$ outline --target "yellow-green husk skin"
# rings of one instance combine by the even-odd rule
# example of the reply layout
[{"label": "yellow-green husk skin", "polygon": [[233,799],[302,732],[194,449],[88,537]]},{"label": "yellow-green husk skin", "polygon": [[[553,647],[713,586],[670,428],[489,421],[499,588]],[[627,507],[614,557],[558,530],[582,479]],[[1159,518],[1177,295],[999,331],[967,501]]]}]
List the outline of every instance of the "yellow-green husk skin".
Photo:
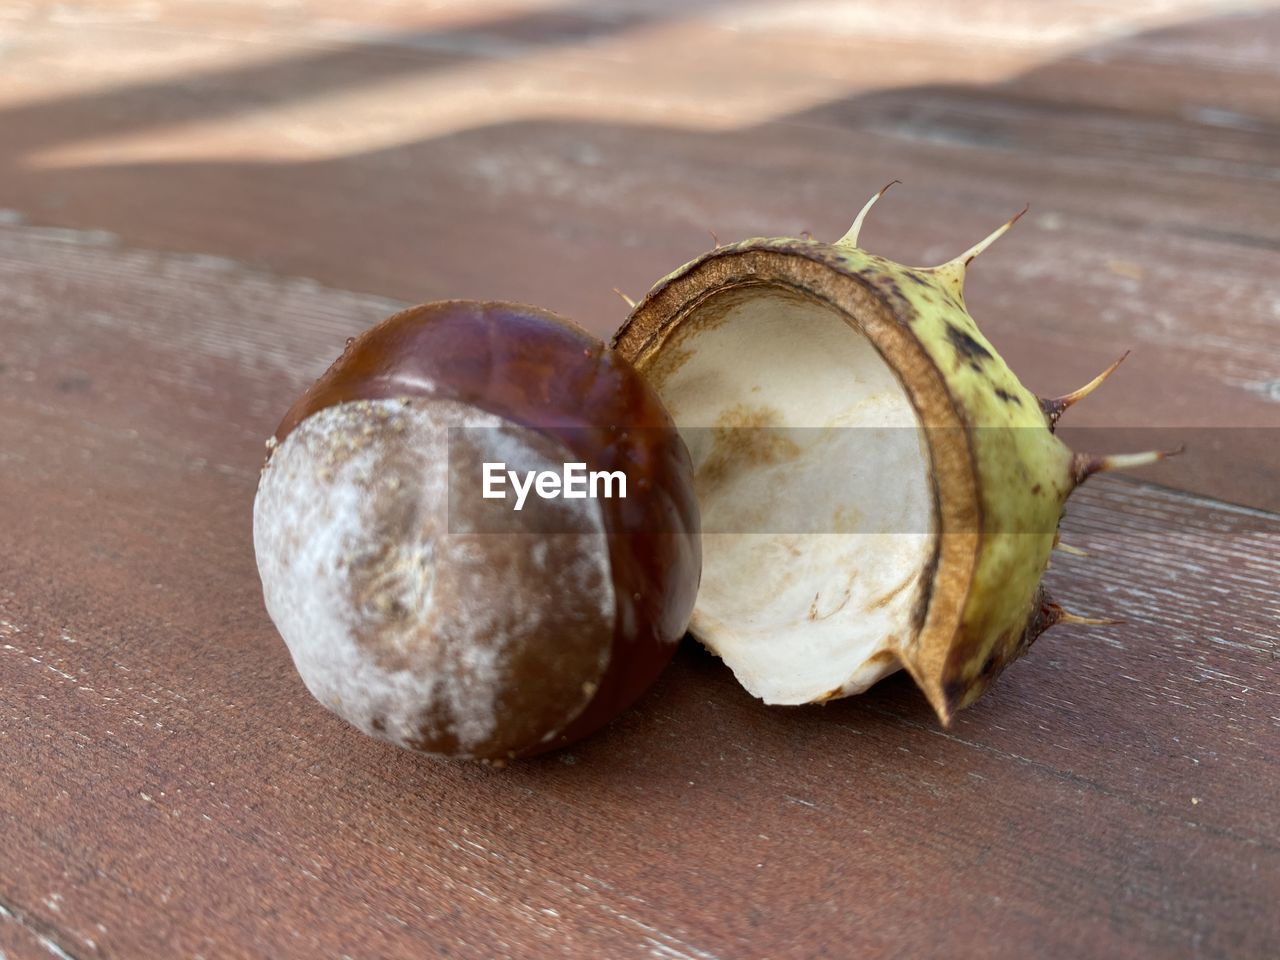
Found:
[{"label": "yellow-green husk skin", "polygon": [[699,299],[731,286],[762,284],[789,286],[839,307],[853,326],[869,338],[906,388],[926,435],[935,493],[938,552],[914,636],[894,652],[924,691],[943,723],[979,697],[993,678],[1059,616],[1061,610],[1046,599],[1040,586],[1066,500],[1076,482],[1072,452],[1055,437],[1039,399],[1023,386],[969,316],[963,298],[964,260],[932,268],[910,268],[870,253],[845,240],[833,244],[792,238],[756,238],[718,247],[662,279],[638,305],[614,339],[614,346],[644,372],[646,359],[660,351],[665,334]]},{"label": "yellow-green husk skin", "polygon": [[1044,599],[1039,585],[1049,561],[1065,501],[1074,487],[1072,451],[1051,432],[1038,398],[1023,386],[968,314],[963,298],[963,276],[951,270],[914,270],[854,248],[833,247],[842,269],[869,281],[883,296],[907,301],[898,305],[913,332],[941,373],[966,426],[975,462],[981,511],[977,558],[958,633],[944,663],[941,693],[946,714],[973,703],[998,671],[1027,648],[1038,632]]}]

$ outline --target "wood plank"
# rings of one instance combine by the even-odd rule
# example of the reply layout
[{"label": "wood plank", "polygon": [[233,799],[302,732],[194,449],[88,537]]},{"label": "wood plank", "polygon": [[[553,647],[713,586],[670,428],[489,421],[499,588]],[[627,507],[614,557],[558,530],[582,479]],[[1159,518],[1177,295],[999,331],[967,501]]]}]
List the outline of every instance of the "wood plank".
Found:
[{"label": "wood plank", "polygon": [[366,740],[310,701],[262,609],[250,546],[249,511],[264,437],[289,399],[359,329],[397,304],[206,257],[143,251],[93,234],[0,227],[0,301],[6,366],[0,376],[0,619],[0,899],[33,935],[50,936],[71,956],[269,955],[722,957],[841,954],[854,942],[868,955],[1263,957],[1280,948],[1280,762],[1276,759],[1280,518],[1123,480],[1092,480],[1070,509],[1063,537],[1093,554],[1056,563],[1049,585],[1070,609],[1128,619],[1113,630],[1055,629],[950,731],[938,730],[922,699],[899,677],[860,698],[811,709],[767,710],[748,698],[717,661],[690,646],[639,708],[579,749],[501,770],[430,761]]}]

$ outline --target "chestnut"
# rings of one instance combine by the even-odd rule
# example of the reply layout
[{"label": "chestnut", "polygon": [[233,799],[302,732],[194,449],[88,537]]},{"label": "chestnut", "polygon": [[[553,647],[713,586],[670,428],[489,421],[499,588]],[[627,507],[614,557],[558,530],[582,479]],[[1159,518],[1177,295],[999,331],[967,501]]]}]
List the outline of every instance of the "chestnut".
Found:
[{"label": "chestnut", "polygon": [[[581,739],[613,719],[649,688],[672,656],[691,616],[701,570],[698,512],[688,451],[657,396],[630,364],[580,328],[549,312],[512,303],[447,301],[409,308],[349,341],[345,351],[287,412],[271,440],[254,504],[254,547],[267,610],[308,689],[322,704],[372,736],[412,749],[450,756],[504,760],[538,753]],[[590,477],[614,489],[577,496]],[[515,510],[520,485],[527,499]]]}]

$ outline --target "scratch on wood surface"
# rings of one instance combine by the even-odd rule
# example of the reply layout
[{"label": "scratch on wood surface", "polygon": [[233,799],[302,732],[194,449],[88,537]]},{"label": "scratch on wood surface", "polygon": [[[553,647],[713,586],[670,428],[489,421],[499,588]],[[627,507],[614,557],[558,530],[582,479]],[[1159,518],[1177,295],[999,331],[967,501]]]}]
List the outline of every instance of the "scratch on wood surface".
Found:
[{"label": "scratch on wood surface", "polygon": [[785,795],[784,799],[789,802],[794,804],[812,808],[817,806],[814,802],[789,795]]},{"label": "scratch on wood surface", "polygon": [[0,900],[0,922],[11,922],[25,929],[40,946],[50,955],[60,960],[78,960],[75,956],[60,945],[54,937],[54,930],[47,925],[31,918],[4,900]]}]

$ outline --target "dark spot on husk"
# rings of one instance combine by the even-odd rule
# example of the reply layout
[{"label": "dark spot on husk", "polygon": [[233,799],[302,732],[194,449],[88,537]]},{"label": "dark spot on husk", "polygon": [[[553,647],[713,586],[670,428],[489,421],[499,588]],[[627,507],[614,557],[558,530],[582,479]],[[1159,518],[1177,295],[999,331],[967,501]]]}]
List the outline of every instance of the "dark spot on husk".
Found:
[{"label": "dark spot on husk", "polygon": [[[999,635],[982,667],[980,676],[988,683],[995,679],[1019,654],[1020,644],[1016,649],[1013,644],[1014,635],[1012,631],[1006,630]],[[1013,651],[1013,655],[1009,656],[1008,651]]]},{"label": "dark spot on husk", "polygon": [[874,282],[891,297],[897,306],[900,320],[904,319],[909,320],[914,318],[912,304],[902,291],[894,275],[886,272],[882,272],[875,275]]},{"label": "dark spot on husk", "polygon": [[904,276],[915,283],[924,286],[929,286],[929,281],[917,272],[912,270],[904,271]]},{"label": "dark spot on husk", "polygon": [[943,695],[950,711],[954,711],[963,698],[969,686],[965,681],[957,679],[954,679],[947,682],[943,688]]},{"label": "dark spot on husk", "polygon": [[1041,635],[1060,620],[1063,612],[1061,608],[1049,598],[1042,587],[1038,587],[1031,614],[1019,639],[1018,647],[1013,656],[1018,657],[1024,655]]},{"label": "dark spot on husk", "polygon": [[[940,560],[941,544],[935,544],[934,549],[922,573],[919,581],[922,585],[915,602],[911,615],[911,623],[913,632],[917,634],[922,631],[926,621],[935,577]],[[936,513],[939,508],[935,494],[934,509]]]},{"label": "dark spot on husk", "polygon": [[968,333],[952,323],[947,324],[947,335],[948,339],[959,354],[967,358],[975,364],[980,360],[994,359],[992,353]]},{"label": "dark spot on husk", "polygon": [[1042,483],[1036,483],[1032,488],[1031,492],[1034,494],[1039,494],[1042,489]]},{"label": "dark spot on husk", "polygon": [[1000,399],[1007,403],[1012,403],[1020,406],[1021,402],[1018,397],[1006,391],[1002,388],[997,387],[995,390],[995,395]]}]

